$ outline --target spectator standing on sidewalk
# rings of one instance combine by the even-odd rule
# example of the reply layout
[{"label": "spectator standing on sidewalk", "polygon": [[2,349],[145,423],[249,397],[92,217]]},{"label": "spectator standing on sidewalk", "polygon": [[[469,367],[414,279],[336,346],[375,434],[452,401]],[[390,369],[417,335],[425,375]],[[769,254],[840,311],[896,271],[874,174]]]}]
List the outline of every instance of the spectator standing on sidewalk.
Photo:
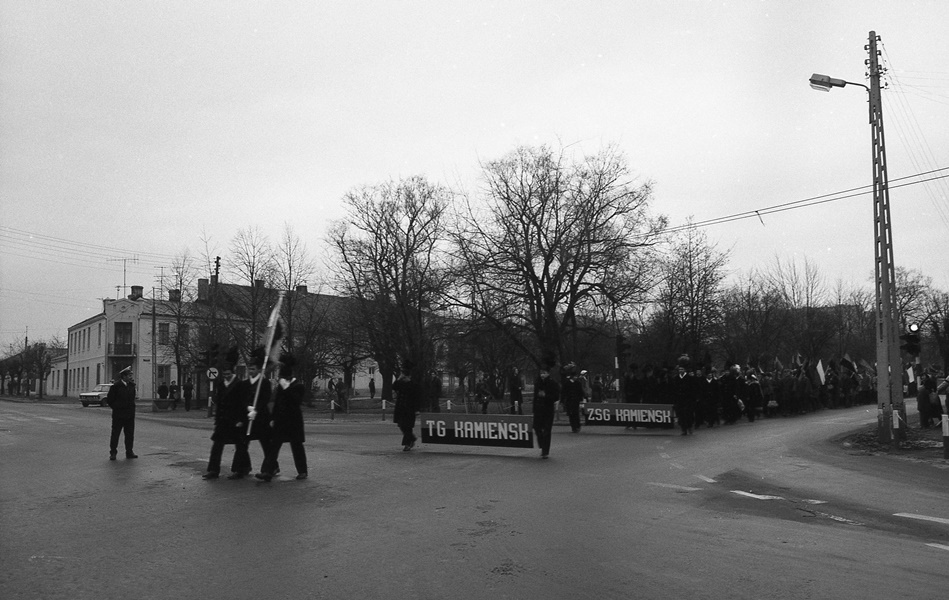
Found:
[{"label": "spectator standing on sidewalk", "polygon": [[179,387],[174,379],[169,386],[169,396],[171,400],[171,404],[172,410],[176,410],[178,402],[180,398]]},{"label": "spectator standing on sidewalk", "polygon": [[182,387],[184,402],[184,406],[186,411],[190,411],[193,394],[194,387],[191,379],[189,377]]}]

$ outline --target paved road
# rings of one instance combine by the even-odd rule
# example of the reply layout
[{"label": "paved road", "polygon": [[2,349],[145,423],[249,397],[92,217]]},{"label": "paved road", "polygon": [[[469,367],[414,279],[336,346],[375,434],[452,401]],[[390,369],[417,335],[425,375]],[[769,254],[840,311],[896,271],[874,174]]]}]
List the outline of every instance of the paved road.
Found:
[{"label": "paved road", "polygon": [[[107,461],[108,409],[0,402],[0,599],[55,599],[418,598],[473,599],[536,598],[943,598],[949,582],[949,463],[926,464],[886,457],[851,456],[831,439],[875,420],[875,414],[856,408],[699,431],[694,437],[590,427],[576,436],[563,426],[555,429],[551,460],[541,461],[536,450],[427,446],[406,454],[400,451],[398,430],[389,422],[316,421],[307,425],[311,478],[303,482],[280,476],[271,483],[201,479],[209,447],[209,422],[194,415],[140,414],[137,425],[138,461]],[[294,470],[288,452],[281,462],[285,472]],[[251,447],[256,467],[261,450]]]}]

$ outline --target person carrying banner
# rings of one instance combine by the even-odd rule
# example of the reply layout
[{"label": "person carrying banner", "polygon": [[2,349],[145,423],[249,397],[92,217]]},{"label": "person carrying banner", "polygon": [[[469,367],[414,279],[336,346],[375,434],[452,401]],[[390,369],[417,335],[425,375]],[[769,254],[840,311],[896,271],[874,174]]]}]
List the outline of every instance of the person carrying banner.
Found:
[{"label": "person carrying banner", "polygon": [[550,377],[550,371],[555,363],[555,359],[549,355],[544,358],[537,377],[534,382],[533,419],[533,427],[541,452],[541,457],[545,459],[549,457],[552,430],[557,402],[560,397],[560,385]]},{"label": "person carrying banner", "polygon": [[262,451],[265,457],[269,449],[271,431],[270,424],[271,420],[270,407],[272,403],[270,381],[263,373],[266,352],[263,346],[259,346],[252,351],[250,360],[247,366],[249,378],[241,383],[241,389],[249,419],[248,440],[258,440]]},{"label": "person carrying banner", "polygon": [[203,476],[204,479],[215,479],[219,477],[220,467],[224,446],[232,443],[235,448],[229,479],[239,479],[251,472],[252,467],[248,449],[248,442],[246,433],[248,413],[244,396],[241,392],[241,383],[237,378],[234,370],[238,360],[238,351],[233,347],[227,354],[221,369],[222,375],[215,388],[215,423],[212,437],[212,446],[207,471]]},{"label": "person carrying banner", "polygon": [[[296,362],[292,355],[283,354],[279,366],[279,378],[273,397],[273,407],[270,424],[270,441],[261,471],[254,477],[269,482],[277,471],[277,461],[282,444],[289,443],[297,472],[296,479],[300,480],[308,478],[307,461],[304,446],[305,436],[302,409],[305,390],[304,385],[293,376],[293,368]],[[260,413],[256,416],[260,420]]]},{"label": "person carrying banner", "polygon": [[400,377],[392,385],[392,389],[396,396],[393,419],[403,433],[402,441],[403,451],[409,451],[414,447],[417,439],[414,433],[414,428],[420,400],[420,386],[412,380],[412,370],[414,366],[411,361],[405,360],[402,364]]}]

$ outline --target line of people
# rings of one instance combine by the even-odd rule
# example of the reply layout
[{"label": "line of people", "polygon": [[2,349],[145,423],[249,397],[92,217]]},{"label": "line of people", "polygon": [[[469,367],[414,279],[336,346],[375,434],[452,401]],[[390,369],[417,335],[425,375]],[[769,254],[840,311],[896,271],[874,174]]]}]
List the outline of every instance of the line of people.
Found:
[{"label": "line of people", "polygon": [[215,389],[215,420],[210,457],[204,479],[215,479],[220,476],[222,455],[225,445],[234,445],[235,449],[228,479],[242,479],[253,471],[249,450],[250,441],[257,440],[263,453],[263,460],[260,471],[254,477],[268,482],[280,471],[278,457],[283,444],[289,443],[299,479],[306,479],[308,475],[302,407],[305,388],[294,376],[295,358],[285,353],[278,364],[276,385],[272,386],[264,371],[265,352],[261,346],[253,352],[247,367],[249,377],[245,380],[238,379],[234,370],[239,359],[236,348],[229,351],[222,369],[222,376]]}]

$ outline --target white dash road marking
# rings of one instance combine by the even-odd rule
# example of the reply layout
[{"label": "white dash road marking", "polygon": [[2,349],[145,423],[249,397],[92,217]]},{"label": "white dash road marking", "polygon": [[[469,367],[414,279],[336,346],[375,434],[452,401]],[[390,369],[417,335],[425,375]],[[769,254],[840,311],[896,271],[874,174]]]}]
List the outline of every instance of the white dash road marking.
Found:
[{"label": "white dash road marking", "polygon": [[731,490],[731,492],[737,494],[751,498],[761,500],[784,500],[783,497],[767,495],[760,495],[742,491],[738,490]]},{"label": "white dash road marking", "polygon": [[813,499],[806,499],[802,501],[807,504],[817,505],[822,504],[826,504],[827,502],[825,501]]},{"label": "white dash road marking", "polygon": [[669,459],[670,457],[671,456],[665,453],[660,453],[660,457],[664,459]]},{"label": "white dash road marking", "polygon": [[928,543],[927,546],[943,550],[945,550],[949,551],[949,546],[938,544],[932,543]]},{"label": "white dash road marking", "polygon": [[708,483],[717,483],[717,481],[709,477],[702,475],[696,475],[694,476]]},{"label": "white dash road marking", "polygon": [[929,516],[916,514],[906,513],[897,513],[893,516],[929,521],[949,525],[949,519]]},{"label": "white dash road marking", "polygon": [[670,465],[680,470],[685,468],[685,467],[677,463],[673,462]]},{"label": "white dash road marking", "polygon": [[702,491],[702,488],[691,487],[672,484],[651,482],[647,482],[647,485],[649,485],[684,491]]}]

